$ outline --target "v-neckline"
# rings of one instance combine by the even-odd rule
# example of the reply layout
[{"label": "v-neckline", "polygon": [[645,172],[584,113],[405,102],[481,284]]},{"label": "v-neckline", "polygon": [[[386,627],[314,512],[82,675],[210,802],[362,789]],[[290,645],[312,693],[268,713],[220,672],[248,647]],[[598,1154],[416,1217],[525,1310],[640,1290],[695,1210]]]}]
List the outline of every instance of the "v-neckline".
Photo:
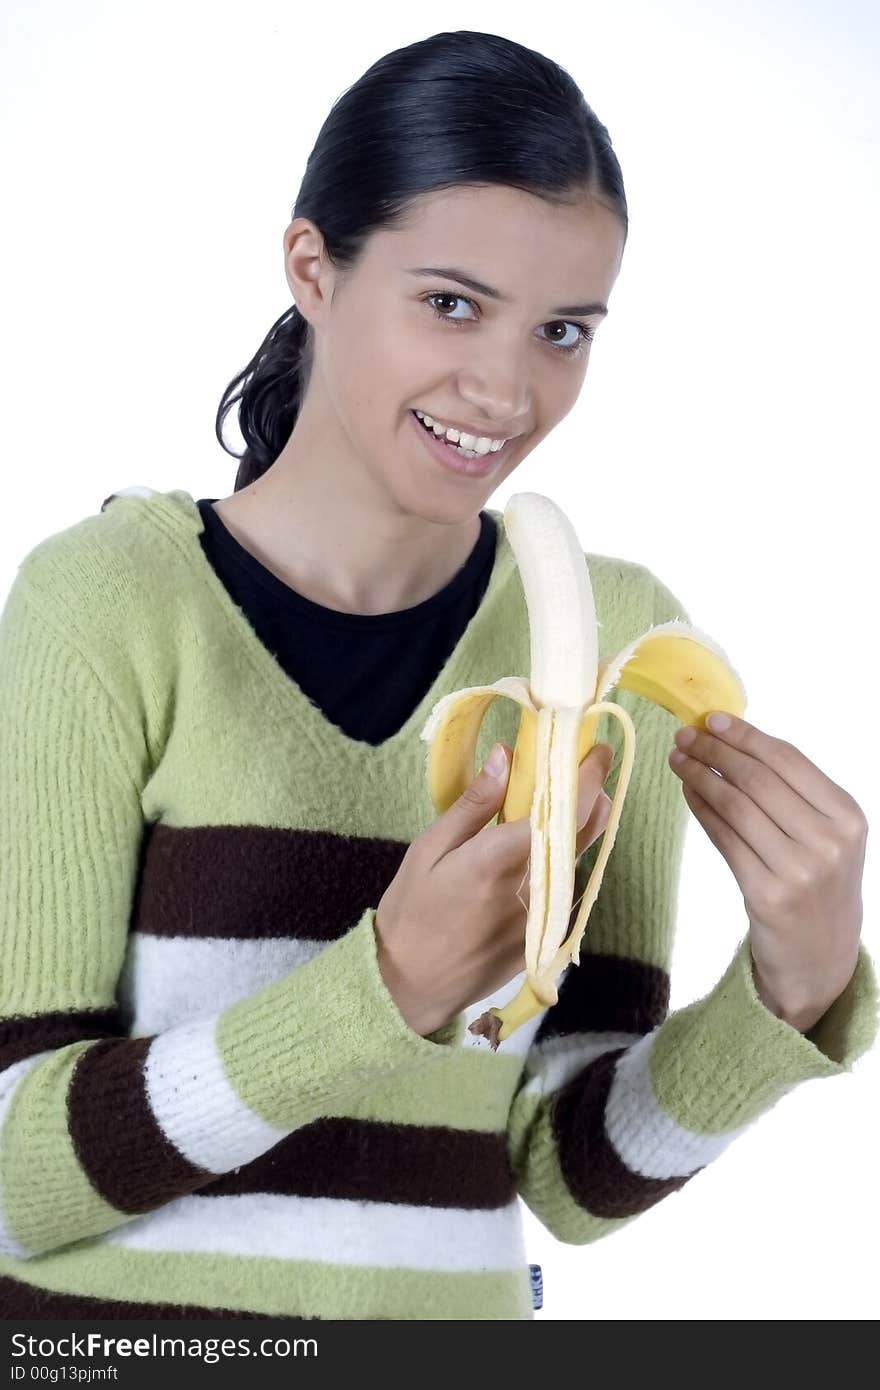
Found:
[{"label": "v-neckline", "polygon": [[442,695],[476,682],[472,678],[480,647],[480,631],[490,622],[489,613],[517,564],[504,525],[502,511],[484,507],[496,522],[496,545],[491,575],[482,599],[449,656],[415,709],[397,731],[376,745],[350,736],[321,710],[263,642],[238,604],[234,601],[204,551],[199,538],[206,528],[196,501],[186,490],[177,489],[158,493],[147,500],[147,512],[158,503],[164,513],[171,511],[177,523],[184,512],[196,542],[194,550],[187,549],[187,555],[200,573],[244,656],[270,697],[281,719],[299,718],[316,745],[333,755],[342,752],[356,760],[395,758],[408,743],[420,749],[419,736],[434,705]]}]

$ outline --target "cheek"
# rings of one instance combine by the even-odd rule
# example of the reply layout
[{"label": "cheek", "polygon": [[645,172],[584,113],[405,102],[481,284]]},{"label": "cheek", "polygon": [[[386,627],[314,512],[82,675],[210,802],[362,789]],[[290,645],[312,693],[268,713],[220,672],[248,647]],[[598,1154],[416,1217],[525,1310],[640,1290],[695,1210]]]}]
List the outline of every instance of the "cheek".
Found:
[{"label": "cheek", "polygon": [[333,363],[338,390],[344,394],[350,410],[368,412],[372,417],[374,428],[383,421],[392,427],[403,419],[406,410],[435,386],[436,362],[432,373],[430,352],[426,350],[423,335],[419,335],[409,323],[392,321],[380,326],[375,322],[351,336]]},{"label": "cheek", "polygon": [[414,383],[417,392],[424,387],[425,382],[430,385],[442,359],[438,353],[427,325],[412,316],[391,317],[382,332],[374,336],[377,370],[383,370],[387,373],[391,390],[395,382],[407,394]]},{"label": "cheek", "polygon": [[381,373],[376,370],[374,354],[357,350],[358,337],[351,335],[342,341],[337,337],[327,346],[324,360],[323,385],[334,411],[355,437],[368,433],[371,427],[375,428],[375,412],[382,407]]}]

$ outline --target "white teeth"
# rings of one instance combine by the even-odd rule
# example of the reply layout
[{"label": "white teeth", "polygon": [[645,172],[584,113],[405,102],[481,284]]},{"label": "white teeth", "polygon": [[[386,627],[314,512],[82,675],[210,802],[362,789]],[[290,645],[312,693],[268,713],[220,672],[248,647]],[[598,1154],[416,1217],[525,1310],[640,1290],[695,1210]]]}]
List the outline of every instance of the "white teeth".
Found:
[{"label": "white teeth", "polygon": [[462,451],[468,451],[475,455],[484,455],[490,452],[497,452],[506,443],[504,439],[494,440],[487,437],[478,437],[465,433],[461,433],[453,427],[445,427],[424,412],[415,409],[414,413],[439,437],[443,436],[451,443],[457,444]]}]

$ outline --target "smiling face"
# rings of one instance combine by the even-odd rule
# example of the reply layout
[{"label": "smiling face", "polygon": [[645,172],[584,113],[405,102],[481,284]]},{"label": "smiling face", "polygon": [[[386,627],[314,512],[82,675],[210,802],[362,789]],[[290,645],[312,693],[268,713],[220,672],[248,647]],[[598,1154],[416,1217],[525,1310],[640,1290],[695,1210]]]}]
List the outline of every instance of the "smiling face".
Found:
[{"label": "smiling face", "polygon": [[[298,308],[313,327],[313,366],[296,426],[278,464],[319,451],[327,466],[342,473],[341,482],[380,491],[400,509],[438,521],[457,521],[480,510],[488,497],[572,408],[583,384],[594,334],[602,322],[607,301],[620,268],[625,235],[619,215],[591,197],[561,207],[507,186],[459,186],[422,195],[411,207],[405,226],[374,232],[354,270],[341,274],[328,261],[317,226],[304,218],[293,219],[284,236],[286,274]],[[444,424],[472,426],[477,434],[510,439],[483,476],[468,476],[444,465],[445,447],[424,441],[412,411],[418,409]],[[448,272],[454,271],[483,286],[475,290]]]}]

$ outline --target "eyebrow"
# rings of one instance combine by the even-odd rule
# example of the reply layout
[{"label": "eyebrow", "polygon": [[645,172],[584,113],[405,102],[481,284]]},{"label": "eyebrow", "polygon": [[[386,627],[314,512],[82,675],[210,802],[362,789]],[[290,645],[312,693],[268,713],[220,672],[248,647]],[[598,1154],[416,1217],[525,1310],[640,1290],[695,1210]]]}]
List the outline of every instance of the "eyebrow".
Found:
[{"label": "eyebrow", "polygon": [[[478,293],[502,302],[509,302],[509,297],[497,289],[487,285],[458,269],[446,267],[418,267],[407,269],[406,273],[422,276],[437,276],[453,280]],[[551,313],[563,315],[575,315],[608,314],[607,306],[602,301],[577,305],[562,306],[552,309]]]}]

